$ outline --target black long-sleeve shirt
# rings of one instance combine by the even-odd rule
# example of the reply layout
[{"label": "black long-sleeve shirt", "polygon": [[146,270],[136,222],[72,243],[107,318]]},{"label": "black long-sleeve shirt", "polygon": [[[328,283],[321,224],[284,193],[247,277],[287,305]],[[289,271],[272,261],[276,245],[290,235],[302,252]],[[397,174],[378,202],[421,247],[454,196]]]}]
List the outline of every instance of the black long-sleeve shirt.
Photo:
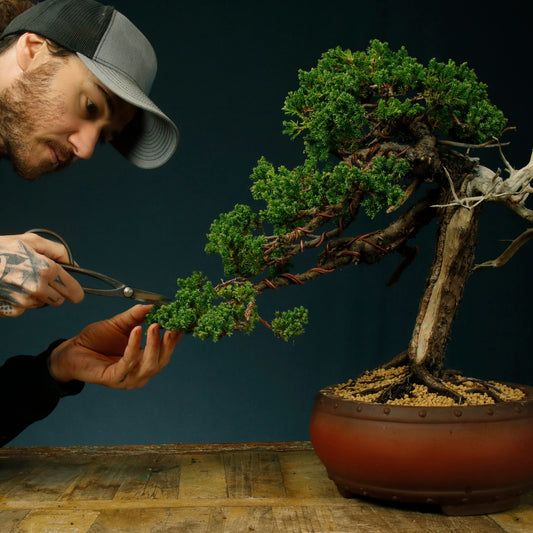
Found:
[{"label": "black long-sleeve shirt", "polygon": [[52,350],[63,341],[58,340],[42,353],[36,356],[20,355],[8,359],[0,369],[0,403],[2,411],[0,417],[0,446],[3,446],[19,434],[30,424],[47,416],[53,411],[62,397],[78,394],[83,388],[84,384],[78,381],[74,381],[64,384],[58,382],[51,377],[48,366],[48,358]]}]

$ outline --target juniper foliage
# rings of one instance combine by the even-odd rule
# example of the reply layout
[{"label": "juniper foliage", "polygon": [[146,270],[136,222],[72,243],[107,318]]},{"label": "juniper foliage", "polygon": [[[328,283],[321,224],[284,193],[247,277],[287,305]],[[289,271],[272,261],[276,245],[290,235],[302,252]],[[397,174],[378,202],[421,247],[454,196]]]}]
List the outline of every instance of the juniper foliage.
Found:
[{"label": "juniper foliage", "polygon": [[[502,112],[490,103],[486,87],[466,64],[442,63],[432,58],[425,67],[402,48],[393,52],[386,43],[374,39],[366,51],[354,52],[337,47],[323,54],[314,69],[299,72],[299,88],[287,95],[283,108],[287,118],[283,123],[284,133],[294,140],[303,140],[303,163],[293,169],[274,165],[262,157],[250,175],[252,197],[265,206],[256,213],[249,205],[236,205],[231,212],[222,214],[211,225],[205,252],[221,256],[225,275],[235,278],[216,287],[197,271],[190,278],[178,280],[179,289],[173,303],[154,308],[147,319],[149,323],[157,322],[166,328],[192,333],[200,338],[217,340],[236,331],[250,332],[260,320],[285,340],[302,333],[308,318],[306,309],[300,308],[277,314],[270,325],[259,316],[256,299],[270,279],[270,286],[275,286],[280,272],[287,271],[295,253],[294,238],[303,227],[308,234],[326,222],[333,224],[353,219],[353,206],[361,206],[370,218],[401,201],[413,177],[413,160],[399,150],[375,151],[383,143],[408,145],[414,142],[413,125],[421,124],[435,137],[478,143],[499,135],[507,123]],[[267,278],[263,283],[249,281],[261,274]]]}]

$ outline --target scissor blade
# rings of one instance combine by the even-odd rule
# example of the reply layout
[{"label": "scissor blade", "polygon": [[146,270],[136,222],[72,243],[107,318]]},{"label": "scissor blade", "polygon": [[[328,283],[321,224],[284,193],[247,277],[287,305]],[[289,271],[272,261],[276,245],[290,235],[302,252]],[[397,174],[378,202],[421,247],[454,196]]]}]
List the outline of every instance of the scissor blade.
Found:
[{"label": "scissor blade", "polygon": [[104,274],[74,265],[60,264],[67,271],[84,275],[94,278],[111,286],[111,288],[107,289],[87,287],[82,287],[85,293],[95,295],[111,297],[122,297],[139,301],[145,303],[161,303],[173,301],[170,298],[153,292],[133,288],[111,277]]},{"label": "scissor blade", "polygon": [[171,298],[169,298],[160,294],[155,293],[138,289],[132,288],[131,290],[133,291],[131,297],[133,299],[145,303],[168,303],[172,301]]}]

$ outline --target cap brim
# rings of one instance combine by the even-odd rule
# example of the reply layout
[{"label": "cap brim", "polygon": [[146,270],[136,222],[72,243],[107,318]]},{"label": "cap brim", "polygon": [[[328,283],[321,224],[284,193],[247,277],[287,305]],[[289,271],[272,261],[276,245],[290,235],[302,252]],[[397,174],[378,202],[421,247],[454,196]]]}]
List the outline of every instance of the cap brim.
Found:
[{"label": "cap brim", "polygon": [[125,157],[138,167],[147,169],[156,168],[167,162],[175,152],[179,141],[179,133],[178,129],[171,119],[167,117],[137,85],[119,72],[88,58],[79,52],[77,55],[92,73],[107,87],[120,98],[138,108],[138,112],[133,120],[111,144]]}]

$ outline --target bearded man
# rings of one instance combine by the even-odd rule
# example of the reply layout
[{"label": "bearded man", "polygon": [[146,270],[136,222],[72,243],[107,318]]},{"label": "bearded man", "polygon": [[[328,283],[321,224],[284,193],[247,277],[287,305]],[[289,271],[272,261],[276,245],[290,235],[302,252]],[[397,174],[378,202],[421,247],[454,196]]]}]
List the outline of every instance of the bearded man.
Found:
[{"label": "bearded man", "polygon": [[[98,142],[109,142],[132,163],[142,168],[155,168],[165,163],[174,154],[179,138],[177,127],[148,97],[156,71],[156,56],[146,37],[122,14],[93,0],[46,0],[35,5],[27,1],[1,0],[0,17],[7,25],[0,37],[0,157],[10,160],[16,173],[30,181],[46,173],[63,169],[79,159],[90,159]],[[177,332],[166,332],[161,336],[157,324],[147,328],[146,347],[142,348],[142,324],[150,306],[138,305],[110,319],[90,325],[74,338],[55,341],[40,356],[12,356],[0,369],[0,400],[3,406],[0,422],[0,445],[7,443],[31,423],[48,415],[63,396],[80,393],[85,382],[126,389],[141,387],[167,364],[180,337]],[[76,304],[83,299],[84,291],[78,282],[59,265],[68,262],[68,254],[63,245],[31,233],[0,237],[0,316],[15,317],[27,310],[49,305],[61,305],[66,299]]]}]

